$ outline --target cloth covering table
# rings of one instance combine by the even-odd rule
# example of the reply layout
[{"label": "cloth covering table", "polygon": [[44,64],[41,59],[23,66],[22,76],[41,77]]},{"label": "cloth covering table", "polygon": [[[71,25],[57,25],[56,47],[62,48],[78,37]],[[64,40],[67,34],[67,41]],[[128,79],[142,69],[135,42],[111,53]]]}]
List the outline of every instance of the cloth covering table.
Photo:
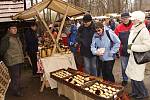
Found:
[{"label": "cloth covering table", "polygon": [[57,82],[51,78],[50,77],[50,72],[57,71],[55,70],[64,69],[62,68],[66,69],[71,68],[76,70],[77,69],[76,66],[73,54],[72,53],[70,54],[55,54],[52,56],[44,58],[41,59],[43,66],[44,72],[44,76],[45,78],[48,82],[51,88],[52,89],[57,88]]},{"label": "cloth covering table", "polygon": [[68,98],[70,99],[68,100],[95,100],[91,98],[86,95],[83,94],[77,91],[66,85],[59,82],[57,82],[58,86],[58,93],[59,95],[63,95]]}]

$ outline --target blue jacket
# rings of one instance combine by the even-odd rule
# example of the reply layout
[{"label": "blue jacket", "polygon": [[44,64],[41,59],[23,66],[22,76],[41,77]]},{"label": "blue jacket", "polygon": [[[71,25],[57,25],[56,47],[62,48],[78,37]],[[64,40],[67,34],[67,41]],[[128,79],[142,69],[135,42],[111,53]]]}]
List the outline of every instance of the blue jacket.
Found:
[{"label": "blue jacket", "polygon": [[77,43],[77,29],[76,25],[71,25],[71,27],[70,32],[71,32],[68,38],[68,43],[70,48],[73,53],[76,53],[77,52],[77,48],[73,45]]},{"label": "blue jacket", "polygon": [[113,46],[111,48],[111,42],[106,33],[106,29],[109,29],[107,28],[103,28],[105,29],[103,34],[100,39],[100,36],[96,33],[94,34],[92,39],[91,50],[94,56],[95,54],[96,56],[97,49],[100,48],[105,48],[105,51],[104,55],[99,57],[101,59],[99,60],[105,61],[114,60],[115,56],[115,55],[119,49],[120,45],[120,41],[118,37],[114,32],[114,30],[113,32],[110,28],[108,31],[113,42]]}]

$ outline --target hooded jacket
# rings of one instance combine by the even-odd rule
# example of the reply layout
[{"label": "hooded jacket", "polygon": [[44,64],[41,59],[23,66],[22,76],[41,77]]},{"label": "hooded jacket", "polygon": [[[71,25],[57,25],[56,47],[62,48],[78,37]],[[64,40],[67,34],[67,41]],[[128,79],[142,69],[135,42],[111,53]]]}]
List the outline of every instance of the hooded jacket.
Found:
[{"label": "hooded jacket", "polygon": [[71,32],[68,38],[68,43],[70,48],[73,53],[76,53],[77,49],[74,45],[77,43],[77,26],[75,25],[71,25],[71,27],[70,32]]}]

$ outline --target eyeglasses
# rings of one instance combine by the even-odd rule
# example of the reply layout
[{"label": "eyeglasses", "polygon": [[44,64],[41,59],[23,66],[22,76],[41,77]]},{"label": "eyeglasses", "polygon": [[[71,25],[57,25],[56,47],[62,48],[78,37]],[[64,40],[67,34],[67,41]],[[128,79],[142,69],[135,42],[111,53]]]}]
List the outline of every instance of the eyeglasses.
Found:
[{"label": "eyeglasses", "polygon": [[97,31],[95,32],[100,32],[105,29],[103,28],[99,28],[95,30]]},{"label": "eyeglasses", "polygon": [[96,30],[97,32],[101,32],[101,30]]}]

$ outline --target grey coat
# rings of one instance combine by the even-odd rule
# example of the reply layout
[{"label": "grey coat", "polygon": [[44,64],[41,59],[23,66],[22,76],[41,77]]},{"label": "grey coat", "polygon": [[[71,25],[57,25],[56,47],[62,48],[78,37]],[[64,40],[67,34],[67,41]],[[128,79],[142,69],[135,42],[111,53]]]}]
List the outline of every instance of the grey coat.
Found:
[{"label": "grey coat", "polygon": [[15,36],[17,37],[12,36],[8,34],[2,39],[1,43],[1,47],[4,47],[2,48],[1,49],[1,53],[3,53],[3,55],[4,63],[8,66],[12,66],[17,64],[25,62],[24,61],[24,57],[22,48],[22,44],[19,38],[20,37]]}]

